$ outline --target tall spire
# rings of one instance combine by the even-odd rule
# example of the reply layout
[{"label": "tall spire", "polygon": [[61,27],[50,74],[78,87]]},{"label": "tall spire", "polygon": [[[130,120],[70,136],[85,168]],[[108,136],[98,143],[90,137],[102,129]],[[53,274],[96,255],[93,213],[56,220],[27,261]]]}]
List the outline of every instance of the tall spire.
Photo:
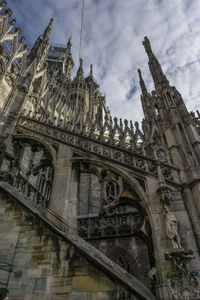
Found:
[{"label": "tall spire", "polygon": [[140,80],[140,85],[143,96],[144,95],[148,94],[147,93],[147,89],[144,81],[142,77],[141,71],[142,70],[138,69],[139,78]]},{"label": "tall spire", "polygon": [[71,79],[71,75],[72,69],[74,65],[74,62],[71,51],[72,42],[72,38],[70,37],[68,40],[67,44],[66,55],[64,63],[64,72],[67,80],[70,80]]},{"label": "tall spire", "polygon": [[82,58],[80,58],[80,64],[78,69],[77,72],[75,79],[75,81],[81,82],[79,81],[84,81],[84,72],[82,64],[83,62]]},{"label": "tall spire", "polygon": [[144,114],[146,120],[151,123],[152,121],[155,117],[155,110],[152,102],[152,98],[150,94],[148,92],[144,81],[142,77],[141,71],[139,68],[138,71],[140,81],[140,85],[142,93],[141,98],[142,106]]},{"label": "tall spire", "polygon": [[149,68],[152,75],[152,77],[154,82],[155,88],[159,88],[163,83],[167,85],[169,84],[169,82],[164,74],[160,65],[157,59],[153,53],[152,51],[150,42],[148,38],[146,37],[145,36],[143,43],[145,49],[149,58]]},{"label": "tall spire", "polygon": [[41,69],[44,63],[48,51],[50,34],[52,29],[53,24],[53,20],[51,17],[50,21],[43,34],[39,36],[31,50],[29,55],[28,57],[30,64],[33,60],[37,59],[37,68],[38,70]]}]

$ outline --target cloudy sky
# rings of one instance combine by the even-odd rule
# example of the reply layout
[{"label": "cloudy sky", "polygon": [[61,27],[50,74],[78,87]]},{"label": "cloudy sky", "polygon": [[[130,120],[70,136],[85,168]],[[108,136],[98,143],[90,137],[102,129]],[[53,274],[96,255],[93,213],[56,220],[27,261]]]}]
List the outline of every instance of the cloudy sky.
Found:
[{"label": "cloudy sky", "polygon": [[[189,110],[199,109],[200,88],[200,0],[85,0],[83,36],[81,57],[83,58],[85,74],[89,73],[89,66],[92,62],[94,69],[94,75],[100,86],[101,92],[106,94],[107,104],[111,111],[112,116],[120,117],[139,121],[143,118],[140,100],[140,92],[137,69],[141,69],[149,92],[154,88],[148,67],[148,60],[142,44],[144,36],[148,36],[151,42],[152,48],[171,84],[176,86],[183,96]],[[23,34],[26,38],[26,42],[32,45],[34,41],[41,33],[48,23],[50,18],[54,17],[54,26],[51,36],[51,42],[65,44],[69,36],[72,36],[72,50],[75,64],[74,73],[77,69],[79,58],[80,31],[82,0],[7,0],[7,6],[13,10],[13,17],[17,19],[17,25],[21,26]]]}]

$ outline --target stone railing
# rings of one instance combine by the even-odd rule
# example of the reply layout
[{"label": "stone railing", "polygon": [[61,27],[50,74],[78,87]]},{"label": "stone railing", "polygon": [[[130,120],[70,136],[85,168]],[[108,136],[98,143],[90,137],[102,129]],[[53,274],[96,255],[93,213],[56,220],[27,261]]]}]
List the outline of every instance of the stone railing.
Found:
[{"label": "stone railing", "polygon": [[14,175],[11,184],[12,186],[29,201],[43,211],[47,209],[48,205],[49,199],[43,194],[39,191],[22,176],[20,175]]},{"label": "stone railing", "polygon": [[[38,133],[41,135],[49,137],[58,141],[61,143],[65,143],[67,144],[97,155],[135,169],[152,174],[152,175],[157,176],[157,164],[156,160],[148,158],[144,156],[134,152],[123,149],[121,149],[115,145],[106,144],[106,141],[100,141],[74,133],[75,132],[69,132],[61,128],[55,127],[49,124],[42,123],[39,121],[34,119],[21,116],[20,121],[19,119],[18,127],[29,130],[32,132]],[[174,167],[165,163],[161,163],[162,171],[165,179],[179,183],[178,174],[178,170]]]}]

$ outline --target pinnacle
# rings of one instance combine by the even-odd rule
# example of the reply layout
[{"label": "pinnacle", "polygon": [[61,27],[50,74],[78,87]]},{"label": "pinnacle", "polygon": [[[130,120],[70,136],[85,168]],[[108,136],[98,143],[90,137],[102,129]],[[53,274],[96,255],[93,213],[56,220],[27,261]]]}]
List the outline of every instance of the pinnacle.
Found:
[{"label": "pinnacle", "polygon": [[143,44],[146,51],[148,55],[152,55],[150,54],[154,55],[153,54],[151,47],[150,41],[146,35],[144,38]]},{"label": "pinnacle", "polygon": [[93,64],[91,64],[90,67],[90,77],[93,78]]},{"label": "pinnacle", "polygon": [[155,88],[159,88],[162,84],[169,84],[169,82],[164,74],[160,64],[155,56],[152,51],[151,46],[149,39],[145,36],[144,39],[143,44],[146,52],[149,58],[149,68],[154,82]]},{"label": "pinnacle", "polygon": [[140,81],[140,85],[142,92],[143,95],[147,94],[147,91],[144,80],[143,80],[141,71],[139,68],[138,71]]},{"label": "pinnacle", "polygon": [[49,37],[50,34],[53,26],[54,19],[52,18],[51,18],[49,23],[44,32],[43,36],[48,37]]}]

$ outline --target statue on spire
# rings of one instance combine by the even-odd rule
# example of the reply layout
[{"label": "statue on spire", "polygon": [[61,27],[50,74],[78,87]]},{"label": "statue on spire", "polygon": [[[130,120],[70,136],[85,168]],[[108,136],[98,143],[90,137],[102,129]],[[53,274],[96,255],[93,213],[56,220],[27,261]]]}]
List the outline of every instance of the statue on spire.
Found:
[{"label": "statue on spire", "polygon": [[67,55],[71,55],[71,51],[72,41],[72,37],[69,37],[67,44],[67,52],[66,50]]},{"label": "statue on spire", "polygon": [[74,62],[71,51],[72,42],[72,38],[70,36],[67,43],[66,55],[63,67],[64,67],[63,70],[64,70],[65,76],[67,80],[71,80],[71,73],[74,66]]},{"label": "statue on spire", "polygon": [[80,64],[76,74],[75,81],[82,82],[80,81],[84,81],[84,72],[82,64],[83,62],[82,58],[80,58]]},{"label": "statue on spire", "polygon": [[153,54],[151,47],[151,45],[149,40],[145,35],[144,39],[143,44],[145,48],[145,49],[148,54],[149,55]]}]

